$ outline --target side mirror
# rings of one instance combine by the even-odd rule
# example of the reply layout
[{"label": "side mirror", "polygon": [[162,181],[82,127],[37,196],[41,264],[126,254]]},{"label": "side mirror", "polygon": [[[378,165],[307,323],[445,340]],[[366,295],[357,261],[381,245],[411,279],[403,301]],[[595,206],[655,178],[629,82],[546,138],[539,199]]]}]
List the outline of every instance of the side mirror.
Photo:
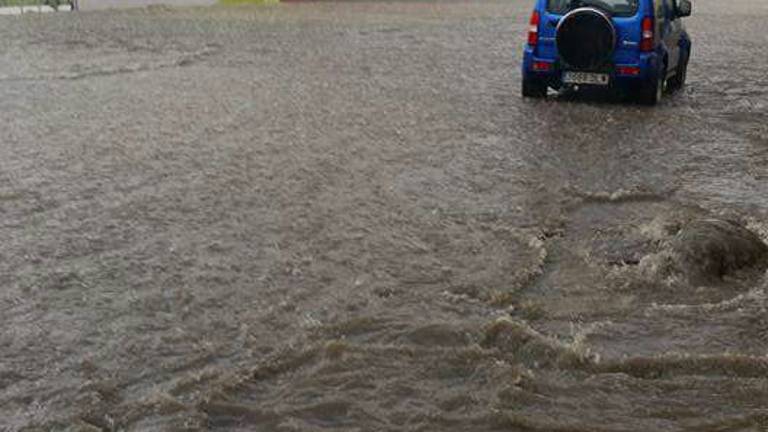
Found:
[{"label": "side mirror", "polygon": [[692,5],[690,0],[678,0],[677,13],[678,17],[687,17],[691,15],[692,11]]}]

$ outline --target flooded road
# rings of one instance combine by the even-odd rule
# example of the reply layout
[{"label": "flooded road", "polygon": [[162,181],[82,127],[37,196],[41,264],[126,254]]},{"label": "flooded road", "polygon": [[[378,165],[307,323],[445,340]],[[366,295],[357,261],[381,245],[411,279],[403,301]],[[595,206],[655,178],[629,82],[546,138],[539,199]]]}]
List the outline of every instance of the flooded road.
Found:
[{"label": "flooded road", "polygon": [[768,298],[763,261],[709,281],[695,282],[666,263],[692,220],[733,219],[768,241],[768,3],[762,0],[698,0],[687,24],[695,44],[687,87],[652,109],[604,98],[561,96],[533,102],[519,97],[521,47],[531,2],[299,3],[250,8],[164,9],[0,17],[0,431],[755,431],[768,431]]}]

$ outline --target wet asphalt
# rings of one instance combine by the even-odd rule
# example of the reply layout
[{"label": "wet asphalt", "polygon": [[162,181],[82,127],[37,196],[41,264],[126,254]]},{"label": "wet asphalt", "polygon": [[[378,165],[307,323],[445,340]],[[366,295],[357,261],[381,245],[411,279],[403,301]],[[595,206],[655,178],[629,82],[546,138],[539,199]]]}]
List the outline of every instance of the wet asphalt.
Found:
[{"label": "wet asphalt", "polygon": [[542,102],[520,98],[520,56],[531,5],[529,1],[296,3],[255,6],[170,9],[168,7],[0,18],[0,431],[179,431],[184,430],[333,431],[764,431],[768,422],[768,299],[764,273],[744,271],[710,284],[694,284],[665,271],[661,261],[676,232],[692,219],[732,218],[768,241],[768,2],[699,0],[686,23],[695,43],[686,87],[651,109],[605,94],[551,96]]}]

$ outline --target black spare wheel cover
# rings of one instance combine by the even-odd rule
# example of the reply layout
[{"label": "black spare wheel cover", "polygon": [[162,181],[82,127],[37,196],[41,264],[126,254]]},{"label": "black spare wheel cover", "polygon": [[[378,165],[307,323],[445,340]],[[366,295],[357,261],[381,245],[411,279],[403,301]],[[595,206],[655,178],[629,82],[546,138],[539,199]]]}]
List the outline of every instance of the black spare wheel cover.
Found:
[{"label": "black spare wheel cover", "polygon": [[557,27],[556,43],[561,58],[568,67],[584,70],[591,70],[598,69],[604,65],[610,60],[614,50],[616,39],[615,29],[609,16],[599,10],[592,8],[579,8],[570,12],[563,17]]}]

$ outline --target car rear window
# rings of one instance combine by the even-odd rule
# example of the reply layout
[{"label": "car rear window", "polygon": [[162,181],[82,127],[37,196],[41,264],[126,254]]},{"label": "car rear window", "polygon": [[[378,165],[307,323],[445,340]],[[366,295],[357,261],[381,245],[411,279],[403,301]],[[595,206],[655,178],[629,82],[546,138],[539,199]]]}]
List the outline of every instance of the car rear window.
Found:
[{"label": "car rear window", "polygon": [[547,8],[548,12],[558,14],[564,14],[576,8],[580,7],[593,6],[609,12],[614,15],[621,16],[632,16],[636,14],[638,9],[638,0],[547,0]]}]

